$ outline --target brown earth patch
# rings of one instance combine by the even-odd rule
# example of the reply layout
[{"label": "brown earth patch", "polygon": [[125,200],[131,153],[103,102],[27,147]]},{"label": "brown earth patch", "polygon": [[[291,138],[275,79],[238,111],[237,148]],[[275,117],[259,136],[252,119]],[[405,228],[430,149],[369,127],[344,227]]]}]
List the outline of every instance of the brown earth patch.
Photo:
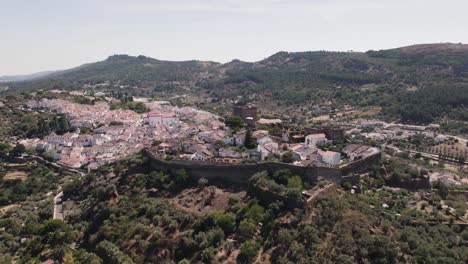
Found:
[{"label": "brown earth patch", "polygon": [[202,215],[210,211],[225,211],[229,206],[229,197],[231,196],[235,197],[239,200],[243,199],[247,192],[237,192],[237,193],[218,188],[214,186],[210,186],[208,187],[194,188],[186,189],[182,191],[178,194],[172,198],[170,198],[170,202],[174,205],[181,209],[197,215]]},{"label": "brown earth patch", "polygon": [[14,180],[19,179],[23,181],[27,179],[28,175],[25,172],[21,171],[10,171],[12,172],[8,172],[3,178],[3,180]]}]

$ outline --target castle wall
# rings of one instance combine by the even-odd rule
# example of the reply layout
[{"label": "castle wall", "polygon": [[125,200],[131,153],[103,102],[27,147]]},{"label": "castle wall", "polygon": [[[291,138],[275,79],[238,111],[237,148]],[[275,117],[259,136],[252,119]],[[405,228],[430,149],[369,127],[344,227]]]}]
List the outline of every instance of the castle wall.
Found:
[{"label": "castle wall", "polygon": [[382,154],[378,152],[378,154],[373,155],[366,158],[357,160],[350,163],[342,167],[342,175],[346,175],[354,173],[362,173],[366,172],[369,168],[371,166],[378,163],[381,159]]},{"label": "castle wall", "polygon": [[150,152],[151,151],[145,150],[149,157],[151,166],[155,169],[167,172],[172,173],[179,169],[184,169],[190,177],[197,179],[202,177],[212,181],[219,181],[244,185],[248,185],[248,181],[253,174],[264,171],[272,173],[278,170],[287,169],[294,174],[301,176],[304,182],[315,183],[321,179],[328,180],[337,184],[341,184],[342,180],[349,181],[353,184],[359,182],[359,177],[355,175],[348,177],[342,177],[351,174],[357,174],[362,172],[369,166],[375,163],[380,159],[380,155],[372,156],[368,158],[354,162],[341,168],[321,167],[306,167],[276,162],[265,162],[253,164],[222,164],[204,161],[177,160],[173,160],[169,162],[161,160]]}]

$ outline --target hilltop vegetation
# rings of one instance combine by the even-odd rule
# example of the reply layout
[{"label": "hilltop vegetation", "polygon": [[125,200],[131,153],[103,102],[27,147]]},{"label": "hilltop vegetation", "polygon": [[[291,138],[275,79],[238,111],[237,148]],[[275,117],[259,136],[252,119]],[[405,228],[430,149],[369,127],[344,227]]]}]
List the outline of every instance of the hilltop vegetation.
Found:
[{"label": "hilltop vegetation", "polygon": [[[12,210],[23,217],[0,217],[0,226],[7,230],[0,245],[1,260],[6,262],[19,257],[20,263],[50,259],[58,262],[101,263],[219,263],[230,261],[241,263],[263,262],[280,263],[394,263],[400,262],[423,263],[463,263],[468,255],[466,244],[468,237],[467,230],[438,223],[428,226],[425,214],[405,205],[414,197],[413,192],[385,190],[353,195],[340,190],[318,199],[310,212],[299,208],[292,210],[286,209],[281,201],[262,203],[255,195],[242,198],[230,197],[228,207],[224,210],[195,215],[174,206],[169,198],[186,188],[204,188],[209,183],[205,181],[192,182],[183,171],[177,171],[174,175],[150,170],[144,156],[136,155],[111,166],[101,167],[98,171],[81,178],[77,177],[63,187],[65,202],[74,206],[65,206],[68,216],[65,223],[59,220],[47,220],[36,211],[28,211],[28,217],[24,219],[24,213],[20,208]],[[253,181],[270,177],[273,185],[283,184],[292,189],[300,188],[301,184],[294,175],[283,170],[269,176],[260,172]],[[385,209],[382,203],[388,203],[390,207]]]},{"label": "hilltop vegetation", "polygon": [[[0,141],[10,137],[26,138],[37,137],[42,138],[52,132],[62,134],[71,131],[69,123],[65,115],[61,114],[43,113],[40,114],[23,110],[16,108],[15,103],[0,107],[0,121],[2,125],[0,128]],[[11,98],[10,101],[17,100],[17,98]]]}]

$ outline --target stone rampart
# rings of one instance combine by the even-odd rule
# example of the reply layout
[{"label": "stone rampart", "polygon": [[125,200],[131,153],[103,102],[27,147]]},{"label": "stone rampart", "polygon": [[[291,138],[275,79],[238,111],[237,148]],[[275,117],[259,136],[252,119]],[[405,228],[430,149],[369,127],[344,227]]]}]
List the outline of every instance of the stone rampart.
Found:
[{"label": "stone rampart", "polygon": [[375,163],[380,159],[380,154],[361,160],[351,163],[347,166],[339,168],[323,167],[318,166],[306,167],[277,162],[263,162],[252,164],[225,164],[206,161],[177,160],[167,161],[162,160],[148,150],[145,150],[150,159],[150,163],[152,168],[166,172],[173,173],[180,169],[184,169],[190,177],[197,179],[202,177],[212,181],[218,181],[239,184],[247,185],[249,180],[252,175],[258,172],[265,171],[272,173],[278,170],[284,169],[288,169],[294,174],[301,176],[304,182],[315,183],[319,179],[323,179],[328,180],[340,185],[342,180],[354,182],[359,181],[359,177],[355,176],[351,177],[342,177],[351,174],[357,174],[365,171],[367,167]]}]

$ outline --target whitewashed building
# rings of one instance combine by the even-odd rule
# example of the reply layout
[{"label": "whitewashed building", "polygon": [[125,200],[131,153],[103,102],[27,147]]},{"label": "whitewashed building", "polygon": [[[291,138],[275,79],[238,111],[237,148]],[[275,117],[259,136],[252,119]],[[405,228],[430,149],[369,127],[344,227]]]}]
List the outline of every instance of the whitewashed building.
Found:
[{"label": "whitewashed building", "polygon": [[305,141],[305,142],[307,146],[316,147],[318,143],[319,144],[323,144],[329,142],[327,139],[325,134],[321,133],[319,134],[311,134],[306,136]]},{"label": "whitewashed building", "polygon": [[172,112],[168,113],[162,113],[158,111],[151,111],[148,115],[148,122],[149,126],[154,127],[160,125],[170,125],[175,123],[179,121],[177,116],[176,113]]}]

